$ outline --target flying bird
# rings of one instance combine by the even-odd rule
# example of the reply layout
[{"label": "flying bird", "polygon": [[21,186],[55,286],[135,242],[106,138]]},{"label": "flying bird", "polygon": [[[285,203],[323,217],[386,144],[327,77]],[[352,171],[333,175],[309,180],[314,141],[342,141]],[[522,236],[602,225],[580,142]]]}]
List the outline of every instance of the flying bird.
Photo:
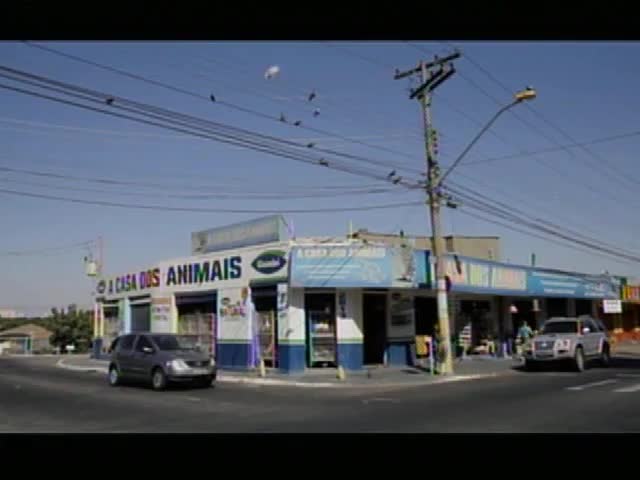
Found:
[{"label": "flying bird", "polygon": [[287,121],[285,116],[283,112],[282,114],[281,112],[279,120],[282,122],[286,123]]},{"label": "flying bird", "polygon": [[308,97],[308,101],[311,102],[316,96],[315,90],[311,92]]},{"label": "flying bird", "polygon": [[294,122],[295,127],[296,126],[300,126],[302,122],[299,120],[298,120]]},{"label": "flying bird", "polygon": [[210,97],[211,101],[215,103],[216,102],[216,98],[213,93],[212,95],[211,93]]},{"label": "flying bird", "polygon": [[105,101],[108,105],[112,105],[114,101],[114,98],[110,97],[105,100]]},{"label": "flying bird", "polygon": [[320,159],[319,162],[320,164],[328,167],[329,165],[329,163],[324,159]]},{"label": "flying bird", "polygon": [[395,168],[394,170],[393,170],[388,174],[387,179],[390,179],[395,176],[396,172]]},{"label": "flying bird", "polygon": [[402,179],[402,177],[396,177],[398,178],[393,179],[392,183],[394,184],[398,184]]},{"label": "flying bird", "polygon": [[264,78],[268,80],[274,78],[278,76],[280,72],[280,67],[276,65],[275,65],[268,67],[264,74]]},{"label": "flying bird", "polygon": [[309,148],[313,148],[315,145],[315,143],[311,142],[307,144],[308,149]]},{"label": "flying bird", "polygon": [[320,112],[320,110],[316,108],[313,113],[314,118],[315,117],[319,116]]}]

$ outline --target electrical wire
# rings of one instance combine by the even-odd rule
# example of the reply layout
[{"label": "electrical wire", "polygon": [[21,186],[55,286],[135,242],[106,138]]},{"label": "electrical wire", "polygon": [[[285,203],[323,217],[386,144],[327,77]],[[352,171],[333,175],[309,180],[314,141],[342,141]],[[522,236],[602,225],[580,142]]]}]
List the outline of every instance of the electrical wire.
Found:
[{"label": "electrical wire", "polygon": [[74,243],[69,245],[54,247],[48,247],[40,249],[29,250],[15,251],[0,252],[0,256],[26,256],[37,255],[45,253],[54,252],[65,251],[78,248],[91,246],[96,244],[96,240],[89,240],[87,241]]},{"label": "electrical wire", "polygon": [[358,211],[365,211],[383,209],[391,209],[410,206],[423,205],[425,201],[406,202],[386,204],[355,207],[326,208],[310,209],[236,209],[214,208],[184,207],[153,205],[142,205],[117,202],[93,200],[65,197],[5,189],[0,189],[0,193],[11,195],[50,200],[62,201],[71,203],[133,209],[181,212],[214,213],[253,213],[257,214],[298,213],[328,213]]},{"label": "electrical wire", "polygon": [[[611,172],[617,170],[612,167],[608,161],[590,151],[584,146],[580,147],[600,162],[588,162],[584,157],[582,163],[588,165],[592,168],[611,180],[616,184],[621,183],[614,178]],[[544,138],[551,143],[559,147],[562,145],[552,137],[548,135],[536,126],[522,117],[515,111],[509,110],[510,114],[519,121],[533,131]],[[470,78],[459,71],[461,78],[462,78],[488,98],[492,100],[496,105],[503,106],[503,102],[492,95]],[[577,143],[574,139],[561,129],[543,117],[536,109],[525,103],[524,107],[544,121],[553,128],[559,132],[572,143]],[[510,89],[477,63],[470,58],[466,52],[463,57],[490,77],[495,82],[497,81],[501,88],[507,92],[510,96],[515,92]],[[567,148],[562,148],[573,159],[579,160],[573,152]],[[426,51],[422,47],[407,43],[413,47],[424,52]],[[627,174],[620,174],[622,178],[628,181]],[[603,165],[608,165],[608,169]]]},{"label": "electrical wire", "polygon": [[[30,42],[23,42],[28,46],[46,51],[66,58],[72,60],[86,64],[123,76],[185,95],[210,102],[210,98],[206,96],[181,88],[132,73],[103,64],[75,55],[70,54],[48,47]],[[353,143],[373,149],[387,152],[406,157],[415,160],[415,157],[406,153],[385,147],[370,144],[335,133],[307,126],[302,123],[299,128],[327,136],[338,138],[349,143]],[[216,101],[216,103],[246,113],[281,123],[280,118],[224,101]]]},{"label": "electrical wire", "polygon": [[563,239],[588,248],[595,251],[606,253],[635,262],[640,262],[640,256],[633,254],[628,254],[622,249],[614,249],[603,247],[601,242],[596,243],[580,239],[573,236],[562,233],[553,228],[546,227],[535,222],[528,221],[501,208],[500,208],[461,192],[454,193],[465,202],[467,207],[486,213],[492,216],[507,220],[513,223],[524,226],[532,230]]},{"label": "electrical wire", "polygon": [[[60,98],[0,83],[0,88],[56,102],[105,114],[111,116],[122,118],[183,133],[187,133],[198,137],[217,141],[229,144],[242,146],[257,151],[316,165],[322,165],[328,168],[374,179],[380,181],[388,181],[387,176],[373,174],[369,171],[357,170],[352,167],[344,166],[334,161],[330,164],[321,158],[317,159],[309,156],[303,156],[297,152],[291,153],[266,145],[250,141],[243,142],[243,138],[221,134],[203,133],[199,131],[194,132],[188,129],[132,116],[99,108]],[[147,117],[158,118],[154,115],[146,115]],[[125,107],[119,107],[126,110],[132,110]],[[162,118],[166,122],[171,121]],[[409,184],[403,183],[410,188]]]},{"label": "electrical wire", "polygon": [[[233,194],[171,194],[136,192],[128,191],[108,190],[62,185],[53,185],[44,183],[30,182],[4,178],[6,179],[0,179],[1,183],[17,184],[19,185],[39,187],[50,189],[105,194],[150,198],[163,198],[187,200],[200,200],[205,201],[217,199],[254,200],[258,199],[280,201],[287,201],[292,199],[309,198],[327,198],[370,195],[379,194],[386,194],[392,191],[391,189],[373,189],[366,191],[338,192],[333,192],[301,194],[282,194],[274,193],[270,195],[264,193],[264,195],[240,192]],[[0,171],[5,170],[2,166]]]},{"label": "electrical wire", "polygon": [[[278,145],[269,144],[268,148],[277,148],[284,152],[282,145],[299,149],[309,150],[308,146],[303,145],[276,137],[265,135],[188,115],[177,112],[92,90],[6,67],[0,65],[0,70],[9,73],[0,73],[0,76],[16,81],[102,105],[106,103],[114,108],[120,109],[131,113],[142,114],[155,120],[162,120],[167,121],[167,115],[174,124],[204,130],[208,133],[219,133],[221,128],[226,137],[237,141],[241,140],[255,146],[261,142],[264,148],[266,142],[276,143]],[[382,162],[359,156],[338,152],[333,150],[316,148],[315,150],[391,169],[395,164]],[[308,159],[313,158],[317,163],[321,159],[303,154]],[[387,178],[378,176],[379,180],[383,181]],[[397,167],[409,171],[408,167]],[[423,173],[418,170],[414,170],[414,173]],[[297,156],[302,155],[296,151]],[[198,126],[193,126],[194,122]],[[201,126],[206,124],[206,128]]]}]

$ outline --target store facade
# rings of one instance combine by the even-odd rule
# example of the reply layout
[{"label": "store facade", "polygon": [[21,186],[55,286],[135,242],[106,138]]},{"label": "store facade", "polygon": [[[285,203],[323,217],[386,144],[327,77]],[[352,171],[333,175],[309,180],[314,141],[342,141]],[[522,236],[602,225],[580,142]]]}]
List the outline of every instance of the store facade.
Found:
[{"label": "store facade", "polygon": [[[427,288],[428,252],[407,247],[391,247],[358,242],[340,244],[294,246],[291,251],[290,285],[290,303],[294,310],[290,332],[296,332],[297,349],[293,366],[298,369],[338,365],[350,370],[362,369],[366,365],[379,365],[400,362],[406,365],[415,337],[413,322],[413,289]],[[291,338],[278,340],[290,343]]]},{"label": "store facade", "polygon": [[551,317],[589,315],[600,318],[598,307],[604,299],[619,299],[619,281],[611,276],[586,274],[514,265],[464,257],[449,256],[446,260],[447,275],[449,282],[452,319],[451,331],[458,335],[465,327],[470,328],[473,344],[488,338],[503,341],[514,338],[520,325],[526,321],[532,329],[539,329],[545,320]]},{"label": "store facade", "polygon": [[98,311],[95,335],[104,350],[117,335],[144,331],[190,335],[202,349],[215,355],[221,368],[247,368],[255,365],[255,358],[269,356],[273,366],[277,365],[277,348],[278,288],[287,281],[289,243],[280,242],[224,251],[220,251],[160,262],[154,266],[117,276],[99,279],[97,286]]}]

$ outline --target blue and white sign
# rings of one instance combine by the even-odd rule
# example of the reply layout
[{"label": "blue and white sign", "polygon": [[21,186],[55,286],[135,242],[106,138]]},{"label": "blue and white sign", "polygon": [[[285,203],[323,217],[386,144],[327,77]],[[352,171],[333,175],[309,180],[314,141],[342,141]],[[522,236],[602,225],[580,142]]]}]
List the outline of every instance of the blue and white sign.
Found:
[{"label": "blue and white sign", "polygon": [[619,287],[614,280],[604,276],[593,276],[542,270],[531,270],[528,274],[528,290],[531,295],[564,297],[583,298],[619,298]]},{"label": "blue and white sign", "polygon": [[292,287],[343,287],[350,288],[367,287],[380,288],[385,287],[404,288],[412,288],[426,282],[426,256],[424,251],[417,251],[410,248],[392,248],[362,245],[347,245],[343,246],[326,246],[296,247],[292,248],[290,282]]},{"label": "blue and white sign", "polygon": [[619,298],[619,281],[607,276],[590,275],[513,265],[463,257],[448,256],[445,260],[445,271],[451,282],[451,290],[455,292],[461,292],[513,296],[529,296],[575,298]]},{"label": "blue and white sign", "polygon": [[273,242],[283,241],[287,239],[287,231],[285,219],[280,215],[273,215],[249,221],[192,233],[192,254],[199,254],[208,253]]}]

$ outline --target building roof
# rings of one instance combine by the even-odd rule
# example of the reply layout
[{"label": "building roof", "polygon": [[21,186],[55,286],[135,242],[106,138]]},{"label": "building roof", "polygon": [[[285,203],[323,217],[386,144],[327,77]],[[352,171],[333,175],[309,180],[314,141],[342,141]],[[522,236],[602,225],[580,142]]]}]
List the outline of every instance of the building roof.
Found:
[{"label": "building roof", "polygon": [[54,334],[50,330],[35,324],[30,323],[6,330],[0,331],[0,337],[21,336],[29,336],[35,340],[47,340]]},{"label": "building roof", "polygon": [[[402,238],[399,234],[390,233],[386,233],[372,232],[365,229],[360,229],[353,233],[354,236],[363,235],[368,235],[380,237],[389,237]],[[444,238],[472,239],[500,239],[500,236],[466,235],[444,235]],[[405,234],[404,238],[431,239],[431,236],[419,235],[411,235]]]}]

